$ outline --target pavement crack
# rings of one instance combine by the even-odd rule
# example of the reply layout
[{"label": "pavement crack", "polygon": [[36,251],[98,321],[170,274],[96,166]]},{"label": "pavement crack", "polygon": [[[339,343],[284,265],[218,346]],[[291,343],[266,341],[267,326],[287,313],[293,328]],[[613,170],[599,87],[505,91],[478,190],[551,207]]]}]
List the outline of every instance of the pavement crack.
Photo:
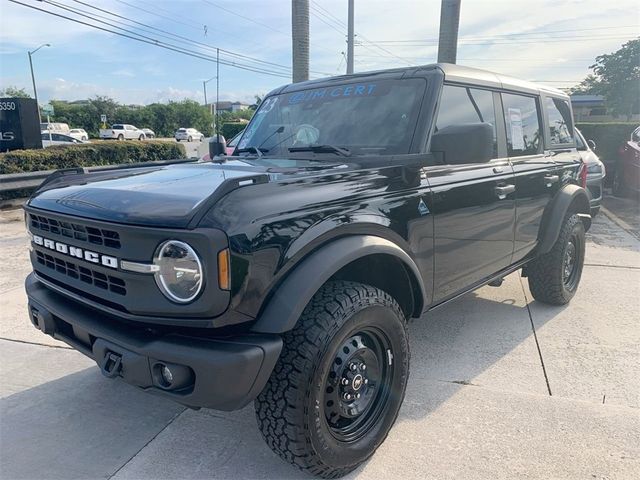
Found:
[{"label": "pavement crack", "polygon": [[116,475],[143,450],[152,442],[163,432],[181,415],[188,409],[184,408],[173,416],[169,422],[153,436],[139,449],[128,459],[110,475],[107,476],[107,480],[109,480]]},{"label": "pavement crack", "polygon": [[528,298],[522,280],[522,276],[519,276],[519,280],[521,285],[522,291],[525,298],[526,306],[532,330],[538,353],[547,388],[549,396],[552,396],[552,393],[545,365],[536,331]]},{"label": "pavement crack", "polygon": [[633,266],[613,265],[604,264],[588,263],[584,263],[584,266],[595,267],[601,267],[612,268],[625,269],[640,270],[640,266]]},{"label": "pavement crack", "polygon": [[30,345],[34,345],[39,346],[51,348],[70,350],[73,350],[73,348],[65,346],[59,345],[54,345],[28,341],[8,338],[4,337],[0,337],[0,340]]}]

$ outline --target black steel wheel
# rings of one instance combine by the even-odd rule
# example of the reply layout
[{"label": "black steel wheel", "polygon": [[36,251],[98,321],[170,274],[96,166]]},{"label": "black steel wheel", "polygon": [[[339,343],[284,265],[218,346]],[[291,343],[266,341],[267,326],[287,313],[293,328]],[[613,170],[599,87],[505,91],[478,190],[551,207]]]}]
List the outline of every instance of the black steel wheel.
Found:
[{"label": "black steel wheel", "polygon": [[409,348],[404,314],[396,301],[386,293],[374,287],[352,282],[338,281],[327,283],[318,291],[304,311],[295,328],[284,335],[283,351],[266,386],[255,402],[258,424],[267,444],[286,461],[309,473],[326,478],[335,478],[350,472],[372,455],[386,437],[395,420],[404,397],[409,368]]},{"label": "black steel wheel", "polygon": [[558,237],[551,250],[535,259],[526,266],[530,290],[535,299],[542,302],[555,305],[563,305],[569,302],[576,292],[581,278],[585,255],[585,232],[583,223],[577,215],[569,215],[565,220]]}]

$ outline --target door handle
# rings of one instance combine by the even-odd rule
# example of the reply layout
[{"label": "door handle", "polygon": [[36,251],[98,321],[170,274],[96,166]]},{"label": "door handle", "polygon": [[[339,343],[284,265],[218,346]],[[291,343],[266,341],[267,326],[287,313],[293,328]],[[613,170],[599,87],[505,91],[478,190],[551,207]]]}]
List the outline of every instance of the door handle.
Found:
[{"label": "door handle", "polygon": [[559,176],[557,175],[545,175],[544,178],[545,183],[547,187],[551,187],[555,182],[556,184],[559,180]]},{"label": "door handle", "polygon": [[515,185],[511,184],[508,185],[500,186],[495,187],[495,191],[497,196],[501,200],[505,199],[509,194],[513,193],[516,189]]}]

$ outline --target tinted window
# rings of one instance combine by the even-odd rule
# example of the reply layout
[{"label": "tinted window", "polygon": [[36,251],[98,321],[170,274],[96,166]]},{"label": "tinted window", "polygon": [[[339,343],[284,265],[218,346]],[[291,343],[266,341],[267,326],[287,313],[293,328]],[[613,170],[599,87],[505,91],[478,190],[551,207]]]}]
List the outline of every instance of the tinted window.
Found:
[{"label": "tinted window", "polygon": [[123,129],[123,125],[114,125],[113,124],[112,129],[119,130]]},{"label": "tinted window", "polygon": [[533,97],[511,94],[502,94],[504,112],[506,127],[507,145],[508,155],[513,157],[540,153],[542,149],[541,134],[537,100]]},{"label": "tinted window", "polygon": [[436,122],[435,132],[449,126],[465,124],[486,123],[490,124],[493,132],[493,158],[497,158],[497,139],[495,113],[493,98],[493,93],[490,91],[464,87],[445,85],[443,88],[438,115]]},{"label": "tinted window", "polygon": [[302,148],[317,145],[331,145],[349,149],[352,154],[397,154],[408,153],[415,128],[415,122],[426,83],[419,79],[399,80],[380,80],[373,78],[360,83],[338,84],[270,96],[263,101],[247,127],[238,145],[240,149],[252,146],[263,148],[265,155],[290,155],[289,148],[295,147]]},{"label": "tinted window", "polygon": [[546,98],[546,106],[549,123],[549,132],[552,145],[572,143],[573,139],[573,128],[569,104],[565,100],[554,98]]}]

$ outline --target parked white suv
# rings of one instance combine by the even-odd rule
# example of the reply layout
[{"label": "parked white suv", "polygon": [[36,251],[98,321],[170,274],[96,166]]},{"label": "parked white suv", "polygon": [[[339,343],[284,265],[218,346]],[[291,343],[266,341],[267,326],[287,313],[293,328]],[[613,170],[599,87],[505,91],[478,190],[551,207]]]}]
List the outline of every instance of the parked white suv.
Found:
[{"label": "parked white suv", "polygon": [[178,141],[185,140],[189,142],[196,141],[204,141],[204,135],[196,129],[192,128],[179,128],[175,133],[175,139]]},{"label": "parked white suv", "polygon": [[68,135],[78,140],[84,141],[88,141],[88,136],[87,132],[83,129],[79,128],[76,128],[69,130]]},{"label": "parked white suv", "polygon": [[146,137],[143,131],[132,125],[126,124],[115,124],[110,127],[112,128],[104,129],[100,129],[99,135],[101,139],[115,139],[120,140],[133,139],[144,140]]}]

